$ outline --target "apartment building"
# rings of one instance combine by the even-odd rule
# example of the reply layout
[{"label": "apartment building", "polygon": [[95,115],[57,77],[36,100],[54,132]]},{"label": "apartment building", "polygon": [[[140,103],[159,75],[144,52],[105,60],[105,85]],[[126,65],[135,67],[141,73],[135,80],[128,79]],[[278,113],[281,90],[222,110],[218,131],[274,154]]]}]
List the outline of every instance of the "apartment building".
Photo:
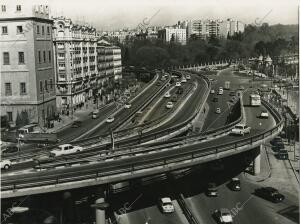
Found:
[{"label": "apartment building", "polygon": [[56,112],[56,102],[54,69],[52,43],[52,26],[53,22],[49,16],[49,10],[48,6],[44,5],[17,4],[9,3],[8,4],[0,3],[0,28],[1,68],[0,72],[1,76],[1,115],[6,115],[11,125],[15,125],[19,126],[35,122],[42,126],[46,126],[52,118]]},{"label": "apartment building", "polygon": [[187,38],[194,38],[207,39],[213,36],[219,38],[225,38],[229,35],[232,36],[236,33],[240,32],[244,32],[244,25],[242,22],[230,19],[228,19],[224,21],[222,20],[192,20],[188,22],[187,27]]},{"label": "apartment building", "polygon": [[113,46],[108,42],[104,40],[100,40],[97,44],[97,67],[99,79],[100,86],[97,90],[96,94],[98,94],[98,99],[100,100],[100,104],[105,104],[113,99],[119,95],[120,95],[120,87],[122,79],[122,69],[121,54],[121,50],[118,46]]},{"label": "apartment building", "polygon": [[96,29],[90,26],[74,24],[71,20],[63,17],[54,18],[53,33],[53,44],[55,67],[55,76],[57,87],[57,107],[60,112],[64,114],[69,114],[78,108],[84,106],[87,100],[93,96],[94,89],[97,89],[98,81],[98,75],[96,62],[97,52],[97,41],[98,41]]},{"label": "apartment building", "polygon": [[173,42],[171,41],[185,45],[186,43],[186,29],[178,28],[168,27],[170,28],[165,28],[158,31],[158,38],[164,41],[165,42]]}]

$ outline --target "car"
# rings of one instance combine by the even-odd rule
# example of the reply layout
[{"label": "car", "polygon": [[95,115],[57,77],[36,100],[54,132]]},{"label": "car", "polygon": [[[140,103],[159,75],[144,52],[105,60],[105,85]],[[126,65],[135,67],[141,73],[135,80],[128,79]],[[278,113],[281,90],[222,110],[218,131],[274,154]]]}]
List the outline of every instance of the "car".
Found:
[{"label": "car", "polygon": [[15,153],[19,151],[19,149],[17,145],[8,145],[10,146],[2,147],[4,149],[0,151],[2,152],[0,153],[4,154]]},{"label": "car", "polygon": [[180,82],[176,82],[175,86],[178,87],[182,86],[181,85],[181,83]]},{"label": "car", "polygon": [[223,88],[220,87],[218,91],[218,95],[223,95],[224,90],[223,92]]},{"label": "car", "polygon": [[164,96],[166,98],[170,98],[171,96],[172,95],[168,92],[166,92]]},{"label": "car", "polygon": [[127,103],[124,104],[124,108],[128,109],[131,108],[131,104],[127,102]]},{"label": "car", "polygon": [[216,97],[214,97],[212,101],[214,102],[218,102],[218,98]]},{"label": "car", "polygon": [[9,160],[5,159],[6,160],[1,160],[0,165],[1,163],[1,169],[5,169],[6,170],[10,168],[12,164],[13,163]]},{"label": "car", "polygon": [[212,94],[216,93],[215,92],[215,90],[213,89],[209,92]]},{"label": "car", "polygon": [[114,117],[108,117],[106,121],[106,123],[112,123],[114,121]]},{"label": "car", "polygon": [[74,121],[71,126],[72,128],[76,128],[81,127],[82,123],[81,121],[77,120],[78,121]]},{"label": "car", "polygon": [[169,109],[173,108],[173,103],[169,101],[166,106],[167,109]]},{"label": "car", "polygon": [[191,78],[190,74],[189,76],[188,74],[186,77],[187,80],[190,80]]},{"label": "car", "polygon": [[177,102],[177,96],[175,94],[173,97],[172,95],[171,101],[173,102]]},{"label": "car", "polygon": [[231,91],[229,95],[231,96],[235,96],[237,94],[233,91]]},{"label": "car", "polygon": [[215,113],[220,114],[221,113],[221,109],[219,108],[217,108],[215,112]]},{"label": "car", "polygon": [[186,83],[187,82],[186,78],[184,78],[180,81],[183,83]]},{"label": "car", "polygon": [[156,86],[161,86],[161,82],[160,81],[156,83]]},{"label": "car", "polygon": [[282,202],[285,198],[278,190],[272,187],[260,187],[262,188],[255,189],[255,190],[254,194],[260,197],[270,201],[274,203]]},{"label": "car", "polygon": [[64,145],[60,145],[56,148],[50,151],[50,157],[54,157],[62,155],[70,154],[82,151],[83,149],[82,147],[78,146],[74,146],[70,144],[62,144]]},{"label": "car", "polygon": [[159,206],[162,212],[165,213],[173,213],[175,210],[174,206],[171,199],[168,197],[163,197],[165,198],[160,198],[159,201]]},{"label": "car", "polygon": [[269,111],[263,110],[265,111],[261,111],[260,115],[260,119],[261,118],[267,119],[269,117],[268,112]]},{"label": "car", "polygon": [[99,112],[101,112],[97,109],[96,111],[95,109],[92,113],[92,117],[93,119],[97,119],[99,116]]},{"label": "car", "polygon": [[236,135],[242,135],[249,134],[251,129],[252,128],[244,124],[238,124],[231,130],[231,134]]},{"label": "car", "polygon": [[210,182],[209,184],[208,182],[206,193],[207,196],[212,197],[217,197],[218,195],[218,193],[216,183],[212,182]]},{"label": "car", "polygon": [[275,143],[272,145],[272,150],[276,152],[281,150],[285,149],[285,146],[282,140],[280,143],[279,141]]},{"label": "car", "polygon": [[283,141],[281,137],[278,136],[274,138],[270,141],[271,145],[276,145],[278,143],[283,143]]},{"label": "car", "polygon": [[288,151],[284,149],[279,149],[275,155],[276,158],[281,160],[285,160],[289,158]]},{"label": "car", "polygon": [[231,214],[229,209],[225,208],[222,208],[218,210],[215,210],[214,214],[213,214],[216,219],[218,222],[219,223],[224,224],[228,224],[233,223],[233,218]]},{"label": "car", "polygon": [[242,84],[239,88],[239,90],[244,90],[245,88]]},{"label": "car", "polygon": [[241,185],[239,178],[232,178],[229,184],[229,188],[233,191],[239,191],[241,190],[241,186],[240,183]]},{"label": "car", "polygon": [[166,79],[165,75],[164,77],[163,75],[161,78],[161,81],[165,81]]}]

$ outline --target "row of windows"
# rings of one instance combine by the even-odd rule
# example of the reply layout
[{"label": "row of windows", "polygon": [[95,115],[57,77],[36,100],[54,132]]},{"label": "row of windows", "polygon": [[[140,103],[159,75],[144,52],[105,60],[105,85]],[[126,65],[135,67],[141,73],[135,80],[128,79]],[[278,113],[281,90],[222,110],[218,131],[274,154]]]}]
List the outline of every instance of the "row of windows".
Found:
[{"label": "row of windows", "polygon": [[[10,63],[10,56],[9,52],[3,52],[3,65],[9,65]],[[42,63],[42,55],[43,57],[43,62],[46,63],[46,51],[38,51],[38,62],[41,63]],[[25,56],[24,52],[18,52],[18,63],[21,64],[25,64]],[[52,59],[51,52],[51,51],[48,51],[48,60],[50,64]]]},{"label": "row of windows", "polygon": [[[3,52],[3,65],[9,65],[10,63],[10,57],[9,52]],[[21,64],[25,64],[25,57],[24,52],[18,52],[18,63]]]},{"label": "row of windows", "polygon": [[[51,78],[48,83],[48,80],[40,81],[40,93],[48,92],[49,90],[53,90],[54,88],[53,80]],[[8,82],[6,82],[5,85],[5,96],[12,96],[12,84]],[[27,95],[27,87],[25,82],[20,82],[20,86],[19,84],[20,90],[20,95]]]},{"label": "row of windows", "polygon": [[[23,31],[23,26],[20,25],[16,27],[17,33],[18,34],[23,34],[24,30]],[[8,27],[6,26],[2,26],[2,35],[7,35],[8,33]]]},{"label": "row of windows", "polygon": [[[23,26],[19,25],[18,27],[17,25],[17,34],[23,34],[24,32]],[[8,33],[8,27],[6,26],[2,26],[2,35],[7,35]],[[42,35],[45,35],[45,26],[41,26],[41,30]],[[50,26],[48,26],[46,27],[47,31],[47,35],[48,35],[52,34],[50,32]],[[37,27],[37,34],[40,34],[40,27],[38,24]]]},{"label": "row of windows", "polygon": [[[47,60],[46,53],[47,51],[38,51],[38,63],[42,63],[42,59],[43,59],[43,63],[46,63],[47,62],[46,58]],[[50,64],[52,59],[51,51],[48,51],[48,61]]]},{"label": "row of windows", "polygon": [[[9,82],[5,83],[5,96],[12,96],[12,87],[11,83],[7,83]],[[20,82],[20,95],[27,95],[27,91],[26,84],[25,82]]]},{"label": "row of windows", "polygon": [[[6,12],[6,5],[1,5],[1,10],[2,12]],[[21,12],[21,5],[16,5],[16,10],[17,12]]]}]

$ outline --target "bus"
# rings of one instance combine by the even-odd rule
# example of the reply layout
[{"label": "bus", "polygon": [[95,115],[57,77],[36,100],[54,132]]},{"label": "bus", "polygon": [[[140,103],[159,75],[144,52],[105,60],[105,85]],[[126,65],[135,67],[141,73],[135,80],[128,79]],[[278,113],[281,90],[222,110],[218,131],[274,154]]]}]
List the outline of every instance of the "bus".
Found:
[{"label": "bus", "polygon": [[261,99],[260,95],[256,94],[251,94],[250,97],[250,105],[253,106],[260,106],[261,104]]}]

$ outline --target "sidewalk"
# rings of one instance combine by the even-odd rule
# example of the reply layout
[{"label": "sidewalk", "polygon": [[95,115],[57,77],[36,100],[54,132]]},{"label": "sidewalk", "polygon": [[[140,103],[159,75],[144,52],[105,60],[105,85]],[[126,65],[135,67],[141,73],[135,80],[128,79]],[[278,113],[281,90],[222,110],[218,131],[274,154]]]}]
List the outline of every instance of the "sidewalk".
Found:
[{"label": "sidewalk", "polygon": [[287,91],[282,89],[276,89],[276,91],[281,97],[283,99],[287,101],[288,99],[287,105],[288,103],[288,106],[294,114],[298,116],[299,114],[299,91],[297,91],[289,90],[288,97],[287,95]]},{"label": "sidewalk", "polygon": [[[299,169],[299,165],[297,161],[292,161],[293,157],[293,152],[289,152],[290,160],[279,160],[275,157],[275,153],[273,151],[270,146],[266,146],[264,151],[262,149],[261,156],[261,171],[259,175],[255,176],[251,175],[252,174],[245,173],[245,177],[248,181],[255,182],[259,182],[263,186],[271,186],[278,189],[281,193],[287,194],[291,196],[291,198],[298,198],[298,194],[299,184],[296,177],[291,165],[292,164],[295,169]],[[299,178],[299,173],[296,172],[296,176],[297,174]],[[298,145],[299,148],[299,142]],[[298,153],[299,156],[299,150]]]}]

